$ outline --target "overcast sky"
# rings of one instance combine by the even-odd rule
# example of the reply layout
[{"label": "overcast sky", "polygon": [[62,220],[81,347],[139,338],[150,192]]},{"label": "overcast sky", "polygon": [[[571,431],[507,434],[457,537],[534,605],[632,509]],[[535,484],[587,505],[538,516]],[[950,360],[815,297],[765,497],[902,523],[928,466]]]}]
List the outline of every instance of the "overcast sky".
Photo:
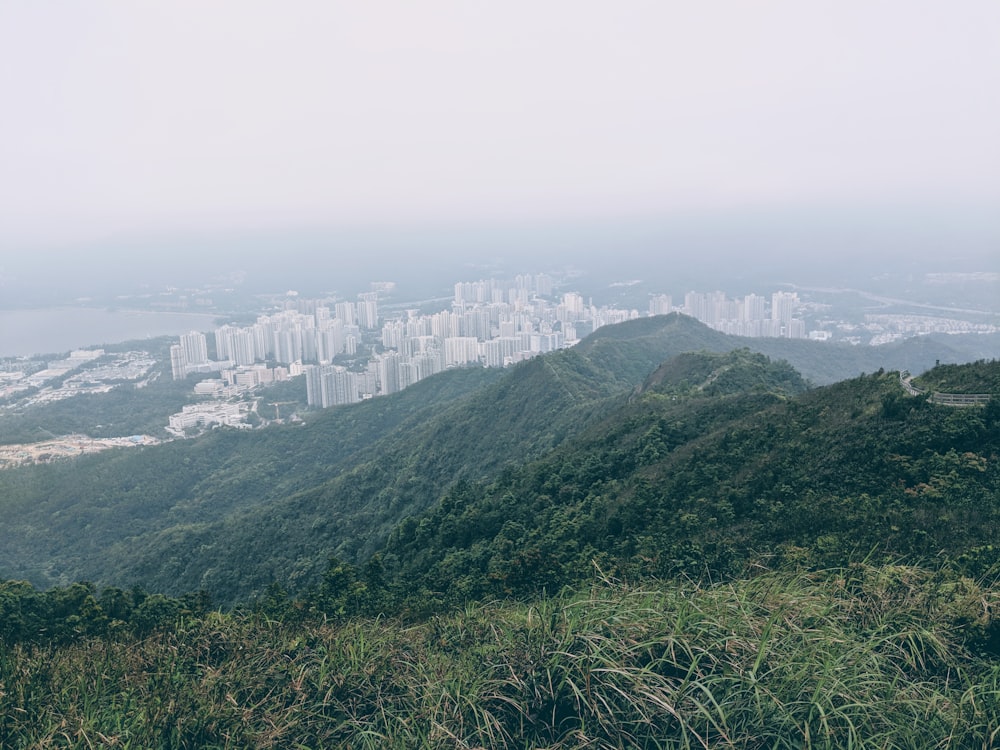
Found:
[{"label": "overcast sky", "polygon": [[709,216],[850,207],[869,211],[983,211],[1000,205],[1000,3],[995,0],[768,0],[716,2],[614,0],[454,0],[112,1],[2,0],[0,15],[0,254],[30,249],[35,258],[108,239],[197,231],[240,232],[374,225],[445,224],[488,225]]}]

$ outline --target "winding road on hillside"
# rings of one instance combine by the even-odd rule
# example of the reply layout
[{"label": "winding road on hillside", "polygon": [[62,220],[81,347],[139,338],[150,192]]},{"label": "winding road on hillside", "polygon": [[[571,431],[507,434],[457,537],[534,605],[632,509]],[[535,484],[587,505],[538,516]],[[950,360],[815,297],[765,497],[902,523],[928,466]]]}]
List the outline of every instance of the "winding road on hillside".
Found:
[{"label": "winding road on hillside", "polygon": [[[949,406],[964,406],[980,404],[984,404],[991,400],[991,394],[956,394],[936,392],[931,392],[929,399],[932,403]],[[900,374],[900,382],[904,389],[912,396],[922,395],[928,392],[924,389],[918,388],[911,383],[913,375],[903,370]]]}]

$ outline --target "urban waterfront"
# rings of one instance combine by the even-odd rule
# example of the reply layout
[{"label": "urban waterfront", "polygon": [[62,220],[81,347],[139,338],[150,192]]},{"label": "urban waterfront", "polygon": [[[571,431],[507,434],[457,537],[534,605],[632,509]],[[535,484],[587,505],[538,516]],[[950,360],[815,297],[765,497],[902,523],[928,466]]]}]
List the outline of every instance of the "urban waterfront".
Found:
[{"label": "urban waterfront", "polygon": [[28,356],[40,354],[58,354],[82,347],[162,336],[175,336],[191,330],[208,330],[214,327],[215,315],[199,313],[159,312],[128,310],[114,310],[84,307],[54,307],[16,310],[0,310],[0,357]]}]

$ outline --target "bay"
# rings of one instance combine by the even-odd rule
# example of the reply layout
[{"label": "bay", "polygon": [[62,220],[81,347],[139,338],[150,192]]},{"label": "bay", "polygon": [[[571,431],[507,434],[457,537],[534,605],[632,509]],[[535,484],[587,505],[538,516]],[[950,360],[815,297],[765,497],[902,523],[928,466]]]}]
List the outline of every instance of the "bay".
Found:
[{"label": "bay", "polygon": [[0,310],[0,357],[29,356],[36,354],[63,353],[75,349],[168,335],[175,336],[194,330],[209,331],[215,328],[215,314],[124,310],[113,310],[83,307],[55,307],[49,308],[14,310]]}]

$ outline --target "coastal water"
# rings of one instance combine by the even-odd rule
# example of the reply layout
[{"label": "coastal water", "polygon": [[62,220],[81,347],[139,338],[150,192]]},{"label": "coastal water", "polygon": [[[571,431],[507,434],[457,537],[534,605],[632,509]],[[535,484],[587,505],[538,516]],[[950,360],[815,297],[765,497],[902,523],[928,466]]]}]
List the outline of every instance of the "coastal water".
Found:
[{"label": "coastal water", "polygon": [[0,357],[27,356],[34,354],[62,353],[79,348],[168,335],[173,336],[193,330],[208,331],[215,327],[213,314],[134,311],[78,307],[51,308],[16,310],[0,310]]}]

